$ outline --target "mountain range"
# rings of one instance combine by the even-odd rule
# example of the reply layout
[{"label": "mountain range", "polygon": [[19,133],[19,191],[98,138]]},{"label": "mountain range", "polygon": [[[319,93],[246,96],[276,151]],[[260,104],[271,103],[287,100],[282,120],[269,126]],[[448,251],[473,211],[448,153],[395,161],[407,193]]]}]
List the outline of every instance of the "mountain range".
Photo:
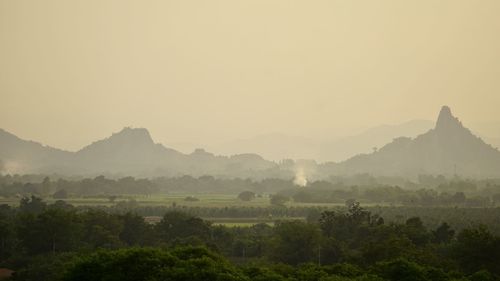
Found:
[{"label": "mountain range", "polygon": [[255,154],[241,154],[230,156],[217,156],[199,148],[190,154],[185,154],[156,143],[152,139],[148,131],[143,128],[131,128],[127,127],[105,139],[97,141],[75,152],[66,151],[46,146],[36,142],[23,140],[8,132],[0,129],[0,169],[9,173],[51,173],[77,175],[89,175],[104,174],[109,175],[158,176],[191,175],[198,176],[207,174],[214,175],[229,175],[237,177],[248,177],[277,167],[276,163],[266,160]]},{"label": "mountain range", "polygon": [[282,159],[313,159],[319,162],[332,161],[343,161],[359,153],[366,153],[371,152],[374,147],[381,147],[396,138],[401,136],[414,137],[425,132],[433,127],[433,122],[428,120],[412,120],[401,124],[391,125],[383,125],[367,129],[353,135],[326,138],[322,140],[315,138],[289,135],[281,133],[264,134],[249,138],[236,140],[208,146],[208,149],[218,154],[227,155],[236,154],[245,151],[252,151],[262,156],[267,159],[278,161]]},{"label": "mountain range", "polygon": [[360,154],[340,163],[328,164],[329,168],[333,173],[343,174],[369,173],[374,175],[399,176],[406,176],[422,174],[430,174],[457,175],[482,178],[489,177],[495,177],[500,175],[500,153],[498,149],[486,143],[480,138],[476,136],[468,129],[463,126],[459,119],[453,116],[449,107],[443,106],[440,112],[434,128],[414,138],[404,137],[396,138],[392,142],[369,154]]},{"label": "mountain range", "polygon": [[[120,176],[128,175],[150,177],[156,176],[203,175],[262,178],[269,177],[292,177],[302,163],[312,163],[296,161],[290,165],[290,161],[276,162],[266,160],[257,154],[235,154],[231,156],[219,156],[199,148],[188,155],[154,142],[147,130],[143,128],[131,128],[127,127],[105,139],[97,141],[75,152],[66,151],[46,146],[36,142],[24,140],[0,128],[0,172],[17,173],[34,173],[76,175],[95,175],[100,174]],[[414,176],[420,174],[429,174],[460,175],[478,177],[487,177],[500,176],[500,152],[475,135],[453,116],[449,107],[443,106],[434,127],[426,131],[426,127],[431,126],[427,121],[414,121],[395,126],[383,126],[352,137],[347,137],[319,145],[307,139],[301,139],[301,146],[317,150],[321,156],[316,159],[346,157],[352,151],[347,148],[358,147],[360,154],[340,162],[328,162],[320,165],[312,162],[318,178],[336,175],[366,173],[389,176]],[[278,150],[286,145],[286,138],[272,136],[261,140],[261,144],[269,149],[274,147]],[[394,132],[398,132],[405,137],[395,137]],[[392,137],[392,142],[387,140]]]}]

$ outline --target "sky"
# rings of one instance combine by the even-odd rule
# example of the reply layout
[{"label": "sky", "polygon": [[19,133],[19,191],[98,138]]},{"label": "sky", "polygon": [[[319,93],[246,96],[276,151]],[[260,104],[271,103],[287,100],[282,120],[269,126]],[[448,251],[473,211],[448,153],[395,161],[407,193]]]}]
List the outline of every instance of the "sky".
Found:
[{"label": "sky", "polygon": [[156,141],[164,144],[186,142],[207,144],[277,132],[293,135],[327,138],[382,124],[395,124],[414,119],[435,120],[441,105],[449,105],[465,124],[483,124],[494,137],[500,136],[500,118],[500,0],[427,0],[411,1],[391,0],[369,1],[347,0],[303,1],[283,0],[221,1],[161,0],[81,0],[0,0],[0,127],[21,137],[64,149],[75,150],[128,126],[148,128]]}]

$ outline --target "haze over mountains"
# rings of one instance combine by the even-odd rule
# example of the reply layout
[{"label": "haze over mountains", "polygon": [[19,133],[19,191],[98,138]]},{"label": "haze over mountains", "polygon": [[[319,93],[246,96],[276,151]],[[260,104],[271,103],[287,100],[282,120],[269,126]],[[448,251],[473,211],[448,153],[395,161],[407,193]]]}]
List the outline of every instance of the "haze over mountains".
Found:
[{"label": "haze over mountains", "polygon": [[[426,132],[434,127],[436,121],[424,120],[411,120],[403,123],[388,125],[382,125],[365,129],[354,130],[354,132],[341,134],[335,133],[335,129],[326,131],[324,136],[305,137],[300,135],[290,135],[282,133],[274,133],[262,134],[252,137],[216,143],[210,143],[206,144],[185,142],[171,143],[170,146],[189,153],[198,147],[204,147],[208,150],[218,155],[230,155],[251,152],[258,154],[268,160],[279,161],[283,159],[313,159],[319,162],[326,162],[331,161],[338,162],[346,160],[354,155],[372,152],[374,148],[379,148],[389,143],[394,139],[400,137],[415,137]],[[480,123],[472,125],[474,133],[495,147],[500,147],[500,137],[490,137],[500,135],[500,124],[494,123]]]},{"label": "haze over mountains", "polygon": [[405,176],[423,174],[431,174],[458,175],[474,177],[492,177],[500,175],[500,153],[497,148],[485,143],[482,139],[474,135],[469,129],[465,128],[459,120],[453,116],[449,107],[443,106],[439,114],[435,128],[415,138],[401,137],[370,154],[359,155],[333,166],[335,173],[347,174],[360,173],[368,173],[376,175],[393,175]]},{"label": "haze over mountains", "polygon": [[243,177],[256,176],[251,173],[273,168],[277,165],[254,154],[241,154],[228,157],[222,156],[216,156],[201,149],[197,150],[190,154],[184,154],[159,144],[154,143],[148,131],[143,128],[126,128],[105,139],[97,141],[76,152],[65,151],[45,146],[35,142],[23,140],[3,130],[0,130],[0,157],[4,171],[11,173],[55,173],[77,175],[94,175],[98,174],[144,176],[168,176],[188,174],[198,176],[207,174],[216,175],[226,175]]},{"label": "haze over mountains", "polygon": [[228,144],[224,151],[231,155],[231,148],[248,146],[250,152],[252,147],[261,145],[259,151],[269,151],[264,156],[275,155],[286,155],[287,151],[297,151],[297,155],[301,153],[311,153],[319,161],[346,159],[344,162],[319,164],[313,162],[275,162],[266,160],[257,154],[235,154],[231,156],[218,156],[202,149],[186,154],[154,142],[146,128],[125,128],[105,139],[97,141],[75,152],[71,152],[41,145],[36,142],[23,140],[10,133],[0,129],[0,171],[11,173],[54,173],[72,175],[95,175],[99,174],[143,176],[206,175],[261,178],[268,177],[291,177],[300,167],[302,172],[310,168],[320,178],[335,175],[366,173],[389,176],[414,176],[420,174],[437,174],[452,175],[457,174],[475,177],[491,177],[500,175],[500,152],[477,137],[456,118],[452,114],[450,109],[446,106],[441,109],[434,129],[427,130],[431,125],[429,121],[421,120],[408,122],[395,126],[382,126],[368,130],[358,135],[319,143],[306,138],[290,137],[283,135],[269,135],[250,140],[241,140],[239,144],[232,147]]},{"label": "haze over mountains", "polygon": [[227,142],[217,145],[212,145],[207,148],[218,154],[227,155],[236,154],[245,151],[251,151],[257,153],[267,159],[278,161],[282,159],[313,159],[320,162],[333,161],[343,161],[354,155],[361,153],[367,153],[372,151],[373,147],[379,147],[384,145],[396,138],[401,136],[414,137],[429,130],[433,125],[433,121],[423,120],[414,120],[395,125],[383,125],[367,129],[359,133],[347,136],[335,137],[331,137],[326,140],[321,140],[317,138],[287,135],[279,133],[259,135],[255,137]]}]

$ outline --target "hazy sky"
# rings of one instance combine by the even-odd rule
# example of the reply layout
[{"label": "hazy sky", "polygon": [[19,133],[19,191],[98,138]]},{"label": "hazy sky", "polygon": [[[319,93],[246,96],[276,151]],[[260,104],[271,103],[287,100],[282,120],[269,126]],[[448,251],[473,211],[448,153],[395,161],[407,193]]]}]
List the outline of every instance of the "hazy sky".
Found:
[{"label": "hazy sky", "polygon": [[90,0],[81,1],[61,0],[0,0],[0,127],[25,138],[72,150],[127,126],[148,127],[156,141],[166,144],[180,142],[208,143],[272,132],[300,135],[328,136],[346,133],[349,129],[402,122],[412,119],[435,119],[441,105],[447,104],[466,124],[500,120],[500,1],[494,0],[343,1],[237,0],[218,1]]}]

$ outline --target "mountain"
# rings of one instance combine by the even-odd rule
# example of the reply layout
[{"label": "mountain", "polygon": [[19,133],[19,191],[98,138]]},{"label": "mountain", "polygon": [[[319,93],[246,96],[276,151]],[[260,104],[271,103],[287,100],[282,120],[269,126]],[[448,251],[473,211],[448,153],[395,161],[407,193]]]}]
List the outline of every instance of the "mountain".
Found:
[{"label": "mountain", "polygon": [[41,173],[48,173],[55,169],[58,170],[63,170],[67,163],[72,160],[72,153],[40,144],[36,142],[32,141],[23,140],[12,134],[0,128],[0,172],[3,170],[12,173],[27,173],[35,170]]},{"label": "mountain", "polygon": [[[143,128],[125,128],[105,139],[97,141],[76,152],[70,152],[46,146],[36,142],[23,140],[10,133],[0,129],[0,172],[17,173],[52,173],[89,176],[103,174],[111,176],[136,176],[145,177],[190,175],[195,176],[208,175],[247,178],[263,178],[270,177],[291,178],[294,173],[302,171],[322,176],[367,173],[379,175],[413,177],[419,174],[441,174],[451,176],[456,175],[478,177],[500,177],[500,152],[475,135],[453,116],[449,107],[443,106],[433,129],[414,137],[410,136],[429,125],[424,121],[414,121],[396,126],[384,126],[369,130],[359,135],[329,143],[336,148],[320,147],[318,151],[330,149],[331,156],[337,149],[348,151],[357,147],[361,152],[373,150],[373,152],[358,155],[338,163],[331,162],[318,165],[314,162],[282,161],[279,165],[274,162],[266,160],[257,154],[238,154],[230,156],[220,156],[198,148],[188,155],[154,142],[147,130]],[[394,138],[392,142],[375,149],[373,147],[397,133],[408,136]],[[284,144],[271,142],[274,147],[288,147]],[[282,137],[269,137],[273,140],[287,139]],[[305,145],[311,143],[306,139],[302,139]]]},{"label": "mountain", "polygon": [[318,148],[317,155],[314,159],[321,161],[342,161],[360,153],[367,153],[372,152],[374,148],[381,147],[397,137],[415,137],[427,131],[432,128],[434,122],[427,120],[412,120],[401,124],[391,125],[383,125],[371,128],[355,135],[338,138],[319,144]]},{"label": "mountain", "polygon": [[267,159],[271,159],[277,161],[284,159],[300,159],[302,158],[313,159],[317,156],[318,141],[308,138],[297,136],[292,136],[280,133],[272,133],[270,134],[264,134],[249,138],[225,142],[221,144],[210,146],[210,150],[226,155],[237,154],[247,152],[254,152],[261,155]]},{"label": "mountain", "polygon": [[177,171],[182,169],[173,166],[181,164],[186,161],[187,156],[172,149],[167,148],[160,144],[155,144],[148,131],[143,128],[131,128],[127,127],[117,133],[114,133],[108,138],[94,142],[75,153],[75,165],[81,172],[86,173],[135,174],[152,173],[150,172],[169,168],[169,171]]},{"label": "mountain", "polygon": [[69,152],[45,146],[39,143],[23,140],[3,130],[0,130],[0,171],[11,173],[56,173],[72,175],[97,175],[101,174],[121,176],[164,176],[187,175],[200,176],[206,174],[245,177],[267,170],[272,170],[278,166],[274,162],[268,161],[255,154],[247,154],[228,156],[217,156],[199,149],[190,154],[185,154],[156,143],[152,139],[148,131],[143,128],[125,128],[119,132],[113,134],[108,138],[97,141],[76,152]]},{"label": "mountain", "polygon": [[469,129],[465,128],[459,120],[453,116],[449,107],[443,106],[440,112],[434,128],[414,138],[403,137],[397,138],[373,153],[358,155],[338,164],[329,164],[328,167],[337,174],[370,173],[376,175],[387,175],[414,176],[420,174],[432,174],[455,175],[481,177],[500,176],[500,153],[497,149],[486,143],[480,138],[474,135]]},{"label": "mountain", "polygon": [[276,161],[284,159],[313,159],[321,162],[330,161],[341,161],[359,153],[368,153],[372,151],[374,147],[381,147],[399,136],[415,137],[425,132],[433,127],[433,122],[426,120],[412,120],[404,123],[393,125],[384,125],[371,128],[354,135],[333,138],[326,141],[310,138],[298,136],[292,136],[280,133],[276,133],[260,135],[250,138],[234,140],[217,145],[209,146],[210,150],[221,154],[228,155],[252,151],[264,157]]},{"label": "mountain", "polygon": [[484,137],[482,138],[486,141],[485,142],[490,144],[494,147],[496,148],[500,148],[500,138],[490,137]]}]

